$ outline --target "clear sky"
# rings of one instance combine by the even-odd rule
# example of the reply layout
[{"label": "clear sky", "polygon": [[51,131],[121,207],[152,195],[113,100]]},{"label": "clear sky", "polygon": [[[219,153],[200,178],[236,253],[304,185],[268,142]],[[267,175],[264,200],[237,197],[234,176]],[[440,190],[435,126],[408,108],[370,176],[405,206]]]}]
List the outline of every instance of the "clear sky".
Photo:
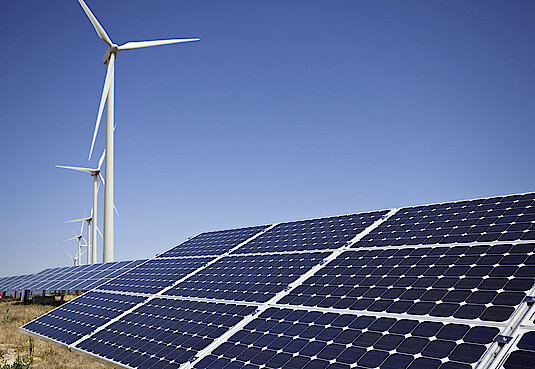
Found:
[{"label": "clear sky", "polygon": [[[535,123],[535,1],[523,1],[268,1],[86,0],[114,42],[181,37],[201,37],[200,42],[119,52],[116,67],[116,204],[120,215],[116,220],[116,260],[148,258],[200,232],[418,204],[535,191]],[[76,0],[0,0],[0,115],[2,171],[0,177],[0,276],[30,273],[70,263],[66,253],[75,253],[75,243],[63,241],[76,233],[78,227],[63,222],[91,212],[91,176],[55,168],[55,164],[94,166],[104,147],[104,129],[99,132],[94,161],[86,161],[106,68],[101,62],[106,49]]]}]

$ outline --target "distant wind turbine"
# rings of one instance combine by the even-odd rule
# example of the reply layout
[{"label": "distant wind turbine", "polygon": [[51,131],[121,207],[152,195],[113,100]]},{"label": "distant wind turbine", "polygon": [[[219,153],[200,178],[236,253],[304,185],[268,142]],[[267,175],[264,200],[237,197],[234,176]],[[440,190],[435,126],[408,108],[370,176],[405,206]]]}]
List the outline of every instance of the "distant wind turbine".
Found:
[{"label": "distant wind turbine", "polygon": [[[85,242],[85,240],[82,233],[83,231],[83,221],[81,224],[80,234],[65,240],[68,241],[76,239],[78,243],[78,251],[77,255],[78,261],[78,265],[81,265],[81,252],[82,242],[81,244],[82,238]],[[86,240],[86,244],[87,246],[87,242]]]},{"label": "distant wind turbine", "polygon": [[68,253],[67,254],[71,259],[73,263],[74,266],[79,265],[77,264],[78,256],[74,257]]},{"label": "distant wind turbine", "polygon": [[105,184],[104,178],[102,176],[100,167],[101,168],[106,152],[104,151],[99,160],[98,167],[93,169],[94,168],[89,168],[69,166],[56,165],[56,167],[89,173],[93,178],[93,202],[92,213],[91,217],[93,222],[92,231],[92,238],[91,236],[92,244],[92,263],[97,263],[97,239],[96,235],[97,231],[97,196],[99,187],[97,177],[101,179],[102,183]]},{"label": "distant wind turbine", "polygon": [[[91,236],[90,232],[91,226],[93,219],[92,217],[86,217],[82,218],[68,221],[65,223],[82,222],[82,227],[80,232],[80,236],[82,234],[83,226],[83,222],[87,222],[87,232],[86,249],[87,263],[88,265],[92,263],[91,260],[91,254],[90,250],[91,246],[91,242],[89,241],[93,240],[93,244],[95,244],[95,239]],[[93,221],[93,228],[95,228],[95,224]]]},{"label": "distant wind turbine", "polygon": [[113,231],[114,225],[113,213],[114,195],[114,136],[113,132],[114,120],[114,66],[116,55],[119,51],[185,42],[198,41],[199,38],[158,40],[148,41],[128,42],[119,46],[112,41],[84,1],[78,0],[84,11],[88,17],[99,37],[109,46],[103,58],[103,63],[108,65],[105,81],[98,112],[89,155],[89,160],[91,157],[103,110],[105,104],[107,109],[106,118],[106,158],[105,175],[107,183],[105,187],[104,210],[104,231],[103,262],[110,262],[114,260],[114,235]]}]

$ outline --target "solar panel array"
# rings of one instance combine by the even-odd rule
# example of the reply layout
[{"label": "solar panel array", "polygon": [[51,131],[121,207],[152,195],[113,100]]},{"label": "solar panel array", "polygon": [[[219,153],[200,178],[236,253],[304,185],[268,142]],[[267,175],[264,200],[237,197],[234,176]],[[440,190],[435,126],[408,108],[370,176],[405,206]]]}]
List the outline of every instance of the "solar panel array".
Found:
[{"label": "solar panel array", "polygon": [[145,262],[147,260],[135,260],[133,261],[127,261],[93,264],[76,266],[53,268],[47,269],[35,274],[22,276],[0,278],[0,291],[27,290],[89,290],[96,287]]},{"label": "solar panel array", "polygon": [[18,275],[20,276],[15,276],[1,277],[0,280],[0,291],[3,291],[12,290],[11,286],[18,284],[21,280],[25,279],[31,276],[32,275]]},{"label": "solar panel array", "polygon": [[22,330],[120,367],[147,369],[170,368],[271,368],[342,369],[359,368],[408,369],[531,368],[535,354],[534,294],[535,278],[535,193],[397,209],[205,233],[185,242],[24,326]]}]

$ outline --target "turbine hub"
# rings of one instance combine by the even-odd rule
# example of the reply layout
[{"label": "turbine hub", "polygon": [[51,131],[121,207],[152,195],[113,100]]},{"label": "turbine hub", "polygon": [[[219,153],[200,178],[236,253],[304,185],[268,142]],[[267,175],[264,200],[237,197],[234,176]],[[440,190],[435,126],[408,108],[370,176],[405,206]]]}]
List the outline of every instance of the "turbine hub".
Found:
[{"label": "turbine hub", "polygon": [[108,64],[109,59],[112,53],[116,54],[119,50],[119,48],[117,44],[113,44],[113,45],[109,47],[105,54],[103,58],[103,64]]}]

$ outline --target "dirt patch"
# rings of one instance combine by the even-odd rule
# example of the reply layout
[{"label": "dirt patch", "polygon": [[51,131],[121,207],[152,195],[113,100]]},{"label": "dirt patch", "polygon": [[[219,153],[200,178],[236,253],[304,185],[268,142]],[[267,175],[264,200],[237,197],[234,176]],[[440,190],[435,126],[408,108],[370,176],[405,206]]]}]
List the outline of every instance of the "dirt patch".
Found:
[{"label": "dirt patch", "polygon": [[4,365],[7,364],[7,365],[11,365],[16,361],[17,357],[17,353],[15,349],[10,346],[12,345],[6,344],[0,344],[0,364]]}]

